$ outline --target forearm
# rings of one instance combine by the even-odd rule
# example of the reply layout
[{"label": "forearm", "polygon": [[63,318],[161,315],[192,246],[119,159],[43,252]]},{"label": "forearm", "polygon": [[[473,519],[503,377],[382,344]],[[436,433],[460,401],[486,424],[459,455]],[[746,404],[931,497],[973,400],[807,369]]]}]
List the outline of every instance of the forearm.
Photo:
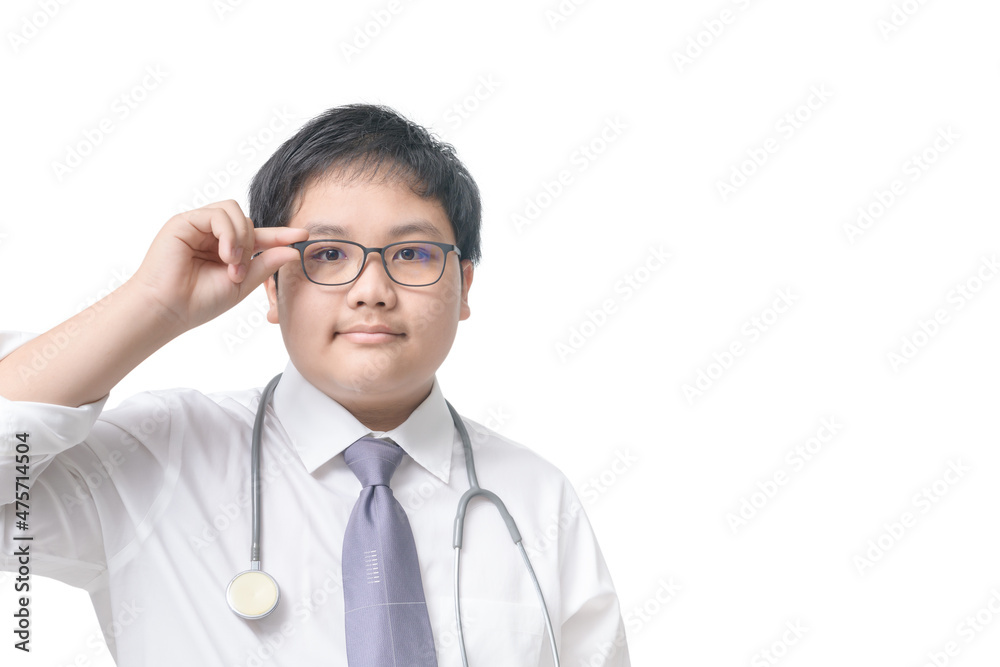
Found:
[{"label": "forearm", "polygon": [[121,379],[158,349],[183,332],[178,323],[132,282],[128,281],[109,295],[56,327],[24,344],[0,361],[0,395],[12,401],[27,401],[76,407],[96,401],[107,394]]}]

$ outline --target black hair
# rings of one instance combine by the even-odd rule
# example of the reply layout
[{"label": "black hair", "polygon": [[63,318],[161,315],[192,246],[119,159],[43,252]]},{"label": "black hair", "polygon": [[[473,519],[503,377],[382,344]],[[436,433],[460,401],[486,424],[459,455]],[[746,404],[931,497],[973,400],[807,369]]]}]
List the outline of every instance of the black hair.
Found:
[{"label": "black hair", "polygon": [[331,174],[347,180],[361,179],[404,182],[419,197],[438,199],[452,226],[462,259],[470,259],[475,265],[480,259],[481,200],[478,186],[451,146],[435,137],[427,130],[384,105],[352,104],[330,109],[309,121],[281,145],[256,173],[249,187],[249,215],[255,227],[286,226],[307,186]]}]

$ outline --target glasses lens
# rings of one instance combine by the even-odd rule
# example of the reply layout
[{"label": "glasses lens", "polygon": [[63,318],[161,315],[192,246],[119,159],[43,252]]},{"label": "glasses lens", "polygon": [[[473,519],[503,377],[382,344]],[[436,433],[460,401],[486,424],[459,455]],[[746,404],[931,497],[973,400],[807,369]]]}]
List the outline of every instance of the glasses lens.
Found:
[{"label": "glasses lens", "polygon": [[386,246],[385,251],[386,264],[390,276],[399,283],[412,286],[420,286],[432,284],[438,280],[442,274],[445,261],[445,252],[440,248],[432,244],[415,242],[405,242]]},{"label": "glasses lens", "polygon": [[303,258],[305,273],[309,279],[318,283],[334,285],[350,282],[356,277],[359,272],[363,251],[359,247],[346,243],[326,241],[312,242],[306,246],[303,253]]}]

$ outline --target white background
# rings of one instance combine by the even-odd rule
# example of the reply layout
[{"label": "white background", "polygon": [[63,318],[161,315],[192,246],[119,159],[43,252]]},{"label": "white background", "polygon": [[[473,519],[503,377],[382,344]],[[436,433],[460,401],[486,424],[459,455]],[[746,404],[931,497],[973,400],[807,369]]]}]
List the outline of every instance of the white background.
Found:
[{"label": "white background", "polygon": [[[1000,282],[989,265],[1000,253],[996,208],[1000,5],[986,0],[951,2],[755,0],[667,3],[588,1],[559,16],[557,1],[482,4],[431,0],[349,3],[187,1],[151,6],[121,1],[51,3],[17,0],[4,3],[0,55],[3,208],[0,217],[0,329],[44,332],[96,300],[136,270],[159,227],[202,195],[245,203],[249,178],[281,141],[322,110],[349,102],[386,103],[453,143],[483,189],[484,253],[471,294],[472,312],[439,376],[445,393],[462,413],[480,422],[503,414],[498,430],[561,466],[578,487],[617,586],[635,665],[925,665],[988,665],[1000,656],[998,388]],[[137,368],[112,392],[109,407],[140,390],[187,386],[209,391],[262,386],[287,360],[278,329],[259,316],[263,288],[232,310],[171,343]],[[110,656],[87,641],[99,631],[87,596],[56,581],[34,580],[32,655],[12,650],[12,618],[0,621],[0,663],[20,665],[111,665]],[[12,579],[2,575],[0,610],[14,606]],[[55,168],[74,150],[89,153],[66,174]],[[230,161],[239,170],[222,189],[213,181]],[[107,117],[113,130],[92,147],[85,145]],[[793,453],[818,434],[808,463]],[[872,212],[871,222],[856,228],[859,206]],[[671,255],[665,264],[652,261],[652,249]],[[135,105],[123,119],[122,94]],[[567,185],[551,185],[565,169]]]}]

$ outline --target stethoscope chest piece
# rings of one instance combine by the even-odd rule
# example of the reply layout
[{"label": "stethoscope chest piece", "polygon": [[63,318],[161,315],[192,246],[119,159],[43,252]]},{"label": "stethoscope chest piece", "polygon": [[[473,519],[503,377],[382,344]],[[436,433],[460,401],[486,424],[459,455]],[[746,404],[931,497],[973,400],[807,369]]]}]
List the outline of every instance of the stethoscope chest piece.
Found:
[{"label": "stethoscope chest piece", "polygon": [[227,601],[233,612],[242,617],[251,620],[261,619],[271,613],[277,605],[279,597],[279,591],[276,581],[268,574],[260,570],[250,569],[237,574],[229,583],[226,593]]}]

